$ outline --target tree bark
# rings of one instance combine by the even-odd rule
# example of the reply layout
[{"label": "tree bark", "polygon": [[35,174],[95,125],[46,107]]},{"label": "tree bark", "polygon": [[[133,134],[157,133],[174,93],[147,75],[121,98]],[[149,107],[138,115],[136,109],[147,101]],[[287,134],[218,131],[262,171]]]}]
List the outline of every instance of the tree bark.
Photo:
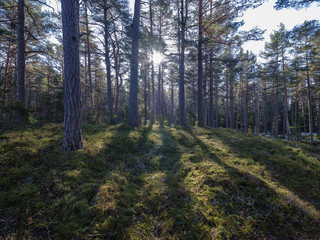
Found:
[{"label": "tree bark", "polygon": [[[184,0],[181,0],[181,9],[180,14],[181,20],[180,18],[181,26],[181,34],[180,36],[181,40],[181,44],[179,68],[179,125],[183,127],[183,129],[186,125],[185,108],[185,91],[184,87],[185,83],[184,84],[185,58],[185,33],[187,14],[187,1],[184,8]],[[184,14],[184,10],[186,10],[186,14]]]},{"label": "tree bark", "polygon": [[213,56],[212,49],[210,49],[209,60],[209,125],[210,127],[214,127],[214,113],[213,96]]},{"label": "tree bark", "polygon": [[[309,122],[309,127],[310,141],[312,144],[314,140],[313,135],[313,121],[312,107],[311,90],[310,78],[309,69],[309,61],[308,50],[306,50],[306,73],[307,81],[308,99],[308,104]],[[306,39],[306,43],[308,42]]]},{"label": "tree bark", "polygon": [[86,43],[87,47],[88,67],[89,87],[90,93],[90,105],[91,103],[90,109],[91,113],[91,117],[93,117],[94,112],[93,109],[94,105],[93,98],[93,90],[92,79],[91,62],[91,55],[90,38],[90,33],[88,20],[87,5],[87,0],[84,0],[85,9],[86,31]]},{"label": "tree bark", "polygon": [[284,110],[283,114],[284,122],[284,132],[287,136],[288,138],[290,135],[289,116],[288,110],[287,89],[287,83],[285,67],[284,56],[284,48],[283,46],[281,47],[282,63],[283,80],[284,84]]},{"label": "tree bark", "polygon": [[198,26],[199,30],[198,41],[198,125],[201,127],[205,126],[204,125],[204,120],[203,101],[203,75],[202,56],[202,52],[203,32],[203,28],[202,24],[203,20],[203,0],[199,0],[199,7]]},{"label": "tree bark", "polygon": [[140,14],[141,0],[135,0],[134,14],[133,21],[132,46],[131,58],[130,65],[131,69],[130,74],[130,86],[129,107],[129,111],[128,124],[131,126],[136,127],[139,125],[138,110],[138,98],[137,100],[138,92],[138,64],[139,42],[139,30]]},{"label": "tree bark", "polygon": [[80,68],[79,45],[79,0],[62,0],[61,3],[62,15],[63,37],[64,67],[64,115],[63,138],[63,149],[66,151],[74,151],[82,148],[81,112]]},{"label": "tree bark", "polygon": [[[113,114],[113,100],[112,95],[111,76],[111,65],[110,61],[109,38],[109,26],[107,14],[107,0],[104,0],[104,27],[105,55],[106,70],[107,78],[107,98],[108,108],[109,118],[111,118],[112,120]],[[116,92],[117,96],[116,102],[118,99],[118,92],[119,90],[117,85],[116,87]],[[116,113],[118,110],[118,106],[116,106]],[[117,57],[116,54],[115,57]],[[117,68],[116,71],[117,73]]]},{"label": "tree bark", "polygon": [[[25,1],[23,0],[18,0],[18,37],[17,64],[18,64],[17,69],[18,72],[17,77],[17,99],[21,104],[21,106],[24,110],[26,106],[25,89]],[[21,111],[19,114],[18,112],[18,120],[19,122],[23,122],[25,120],[23,115]]]},{"label": "tree bark", "polygon": [[152,4],[152,0],[149,0],[149,9],[150,27],[150,35],[149,40],[151,55],[151,78],[152,96],[152,106],[151,110],[150,123],[151,125],[154,124],[155,120],[155,101],[156,103],[155,96],[155,86],[154,75],[154,71],[153,52],[152,46],[153,36],[153,17]]},{"label": "tree bark", "polygon": [[277,138],[279,137],[279,133],[278,129],[279,123],[278,115],[279,115],[278,108],[278,104],[279,84],[279,79],[278,62],[278,54],[277,52],[276,59],[276,74],[275,78],[276,82],[276,88],[274,104],[274,134],[275,138]]}]

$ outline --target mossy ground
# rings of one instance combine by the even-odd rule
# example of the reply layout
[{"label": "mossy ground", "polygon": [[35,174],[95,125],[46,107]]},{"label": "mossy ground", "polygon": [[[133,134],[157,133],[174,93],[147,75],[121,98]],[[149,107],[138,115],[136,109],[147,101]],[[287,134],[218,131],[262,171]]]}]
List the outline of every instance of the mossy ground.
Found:
[{"label": "mossy ground", "polygon": [[49,124],[39,128],[7,132],[0,136],[0,238],[11,239],[186,239],[319,239],[320,232],[320,147],[306,143],[269,139],[226,129],[192,128],[188,130],[155,126],[133,130],[123,125],[111,126],[102,125],[98,126],[87,125],[83,126],[84,140],[84,148],[80,151],[69,153],[61,151],[62,125]]}]

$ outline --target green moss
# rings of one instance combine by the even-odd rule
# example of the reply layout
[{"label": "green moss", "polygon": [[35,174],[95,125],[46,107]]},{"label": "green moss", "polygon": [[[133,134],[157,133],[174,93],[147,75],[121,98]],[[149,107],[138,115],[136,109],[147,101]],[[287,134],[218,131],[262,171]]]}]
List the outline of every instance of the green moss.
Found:
[{"label": "green moss", "polygon": [[49,124],[35,129],[23,129],[6,133],[0,137],[0,225],[1,235],[9,239],[13,237],[36,239],[47,238],[48,230],[52,239],[213,239],[252,239],[287,238],[315,239],[319,236],[320,212],[320,181],[319,146],[304,143],[269,139],[228,129],[191,128],[187,130],[157,126],[133,129],[125,125],[83,125],[84,149],[71,153],[61,152],[62,125]]}]

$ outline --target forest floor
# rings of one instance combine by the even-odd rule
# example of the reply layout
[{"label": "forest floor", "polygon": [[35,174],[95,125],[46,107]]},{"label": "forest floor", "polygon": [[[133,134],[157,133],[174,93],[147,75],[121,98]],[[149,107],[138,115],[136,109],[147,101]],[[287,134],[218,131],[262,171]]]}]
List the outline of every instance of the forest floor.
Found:
[{"label": "forest floor", "polygon": [[187,130],[159,126],[145,127],[133,130],[123,125],[110,126],[104,125],[83,125],[84,149],[69,153],[62,151],[62,124],[48,124],[41,127],[7,132],[0,136],[0,239],[86,239],[295,239],[320,239],[320,146],[302,142],[292,142],[261,137],[228,129],[214,129],[193,127]]}]

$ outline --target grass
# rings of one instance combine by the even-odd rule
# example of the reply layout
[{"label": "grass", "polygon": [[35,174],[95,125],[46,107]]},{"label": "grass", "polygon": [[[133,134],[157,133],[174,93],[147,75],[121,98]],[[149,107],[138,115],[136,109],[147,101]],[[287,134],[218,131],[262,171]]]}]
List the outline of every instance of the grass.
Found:
[{"label": "grass", "polygon": [[8,132],[0,136],[0,238],[9,239],[261,239],[318,239],[320,235],[320,147],[307,143],[270,139],[227,129],[192,128],[187,130],[157,126],[140,128],[133,130],[123,125],[110,126],[104,125],[95,126],[86,124],[83,128],[84,138],[84,148],[78,152],[67,153],[62,151],[62,125],[49,124],[36,129],[27,129]]}]

